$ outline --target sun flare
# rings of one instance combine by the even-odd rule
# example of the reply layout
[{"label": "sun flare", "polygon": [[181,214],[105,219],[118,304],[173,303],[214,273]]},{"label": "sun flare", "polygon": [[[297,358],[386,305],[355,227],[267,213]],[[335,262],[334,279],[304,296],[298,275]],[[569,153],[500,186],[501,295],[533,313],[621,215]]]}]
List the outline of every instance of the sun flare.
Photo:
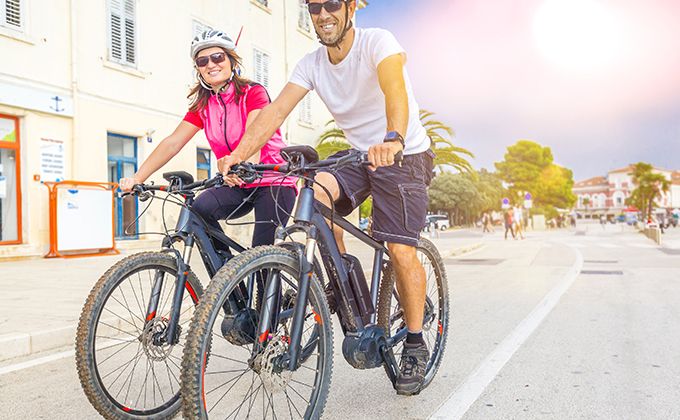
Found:
[{"label": "sun flare", "polygon": [[533,32],[538,48],[544,56],[561,68],[568,70],[586,72],[611,69],[616,60],[620,57],[624,43],[622,26],[616,15],[599,1],[595,0],[546,0],[539,8],[534,18],[533,27]]}]

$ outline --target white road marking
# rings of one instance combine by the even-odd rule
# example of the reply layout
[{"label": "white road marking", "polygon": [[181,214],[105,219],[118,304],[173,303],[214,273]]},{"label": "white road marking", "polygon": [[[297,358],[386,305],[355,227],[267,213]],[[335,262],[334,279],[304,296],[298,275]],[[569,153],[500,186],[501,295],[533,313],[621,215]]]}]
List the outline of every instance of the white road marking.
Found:
[{"label": "white road marking", "polygon": [[57,353],[28,361],[6,366],[0,368],[0,375],[2,375],[20,370],[21,370],[47,363],[64,358],[73,356],[76,352],[73,350],[70,350],[58,353]]},{"label": "white road marking", "polygon": [[563,278],[543,299],[532,311],[480,364],[477,368],[449,397],[430,418],[435,419],[460,419],[484,391],[514,354],[531,335],[556,305],[578,276],[583,264],[583,256],[576,248],[570,247],[575,254],[576,260],[574,264],[565,274]]},{"label": "white road marking", "polygon": [[[19,363],[2,367],[0,367],[0,376],[9,373],[29,368],[51,362],[57,360],[69,357],[74,356],[76,350],[69,350],[37,358]],[[120,343],[118,341],[111,340],[98,345],[98,349],[104,349]]]}]

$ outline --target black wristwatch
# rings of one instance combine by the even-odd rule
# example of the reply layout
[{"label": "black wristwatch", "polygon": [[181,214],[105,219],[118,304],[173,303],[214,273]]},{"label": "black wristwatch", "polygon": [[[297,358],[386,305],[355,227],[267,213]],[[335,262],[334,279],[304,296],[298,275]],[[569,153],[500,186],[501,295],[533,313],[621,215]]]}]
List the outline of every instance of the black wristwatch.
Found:
[{"label": "black wristwatch", "polygon": [[388,132],[387,132],[384,138],[384,142],[398,142],[402,145],[402,149],[405,149],[405,142],[403,137],[396,131],[390,131]]}]

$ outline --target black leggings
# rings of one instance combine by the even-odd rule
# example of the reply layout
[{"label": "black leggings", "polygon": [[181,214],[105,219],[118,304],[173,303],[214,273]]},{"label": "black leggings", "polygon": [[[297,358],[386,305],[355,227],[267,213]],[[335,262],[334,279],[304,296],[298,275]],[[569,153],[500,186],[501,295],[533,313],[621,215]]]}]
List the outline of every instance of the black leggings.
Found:
[{"label": "black leggings", "polygon": [[280,224],[285,225],[294,206],[296,194],[295,189],[291,187],[274,186],[254,188],[224,187],[209,189],[198,195],[192,207],[208,224],[221,230],[218,221],[229,217],[233,219],[242,217],[254,209],[256,222],[253,233],[252,246],[267,245],[273,244],[276,227]]}]

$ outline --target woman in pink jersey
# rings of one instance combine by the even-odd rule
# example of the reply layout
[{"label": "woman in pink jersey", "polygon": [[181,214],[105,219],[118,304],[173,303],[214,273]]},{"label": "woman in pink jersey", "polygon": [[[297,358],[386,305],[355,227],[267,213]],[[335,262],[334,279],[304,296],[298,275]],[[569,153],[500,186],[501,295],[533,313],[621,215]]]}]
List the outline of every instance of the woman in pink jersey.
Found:
[{"label": "woman in pink jersey", "polygon": [[[264,87],[239,76],[240,58],[235,51],[235,43],[221,31],[210,30],[194,38],[191,45],[191,54],[197,73],[198,81],[188,96],[191,100],[189,111],[172,134],[165,138],[139,168],[133,178],[120,179],[120,187],[125,191],[129,190],[136,184],[142,183],[152,174],[164,165],[182,149],[199,130],[203,129],[217,160],[218,171],[223,172],[222,158],[229,155],[239,143],[247,126],[253,121],[262,108],[270,102]],[[254,209],[256,222],[253,234],[252,246],[273,244],[274,232],[279,223],[285,224],[293,207],[296,193],[294,178],[266,177],[250,184],[246,184],[231,175],[224,179],[232,187],[212,188],[201,193],[194,202],[193,208],[208,224],[219,228],[218,220],[241,217]],[[278,129],[267,143],[247,160],[267,164],[284,162],[279,152],[285,145]]]}]

